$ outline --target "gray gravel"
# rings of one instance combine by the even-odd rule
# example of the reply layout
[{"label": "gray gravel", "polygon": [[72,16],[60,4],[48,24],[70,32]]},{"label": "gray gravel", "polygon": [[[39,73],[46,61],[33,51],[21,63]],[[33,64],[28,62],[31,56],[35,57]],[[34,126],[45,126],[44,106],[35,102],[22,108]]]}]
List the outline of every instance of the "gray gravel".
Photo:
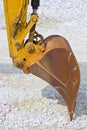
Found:
[{"label": "gray gravel", "polygon": [[[38,11],[40,18],[37,28],[38,31],[46,37],[47,36],[54,34],[62,35],[67,38],[75,54],[80,66],[81,74],[81,82],[79,91],[78,96],[76,108],[73,121],[71,123],[69,120],[68,112],[65,104],[61,96],[57,92],[54,88],[44,81],[32,75],[33,74],[27,75],[23,74],[21,71],[13,67],[11,59],[9,57],[7,43],[6,29],[5,24],[3,6],[2,0],[0,0],[0,130],[87,130],[87,75],[87,21],[87,0],[48,0],[46,1],[42,0],[41,2],[41,6]],[[30,11],[31,13],[31,9],[30,7]]]}]

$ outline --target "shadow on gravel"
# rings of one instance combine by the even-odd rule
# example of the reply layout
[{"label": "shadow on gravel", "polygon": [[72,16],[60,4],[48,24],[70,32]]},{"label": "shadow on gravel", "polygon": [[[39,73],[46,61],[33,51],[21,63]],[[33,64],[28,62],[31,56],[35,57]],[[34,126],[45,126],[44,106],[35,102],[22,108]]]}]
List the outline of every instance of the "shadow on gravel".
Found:
[{"label": "shadow on gravel", "polygon": [[[75,115],[76,113],[76,117],[78,117],[82,115],[87,114],[87,63],[85,62],[83,63],[79,63],[80,67],[81,77],[80,89],[79,90],[77,101]],[[47,98],[49,99],[56,100],[56,99],[58,100],[58,104],[65,105],[65,103],[62,97],[61,96],[53,87],[49,85],[50,86],[45,87],[42,91],[42,96]],[[24,73],[20,70],[19,70],[16,68],[11,64],[7,63],[8,64],[4,63],[5,64],[1,63],[3,64],[0,63],[0,73],[5,74],[9,74],[7,73],[14,74],[19,74]]]},{"label": "shadow on gravel", "polygon": [[86,116],[87,114],[87,62],[82,62],[78,65],[80,65],[80,69],[81,77],[80,87],[77,100],[76,109],[75,113],[77,117],[79,116],[80,117],[85,114]]},{"label": "shadow on gravel", "polygon": [[17,74],[22,73],[21,70],[18,69],[13,66],[13,64],[5,63],[0,63],[0,73],[6,74],[10,73],[10,74],[14,73],[12,74]]},{"label": "shadow on gravel", "polygon": [[[79,91],[77,101],[75,113],[76,117],[78,117],[82,115],[87,114],[87,62],[82,62],[84,63],[79,63],[81,76],[80,88]],[[50,86],[45,87],[42,91],[42,95],[43,97],[47,97],[49,99],[54,99],[52,100],[58,99],[58,104],[65,105],[65,103],[62,97],[54,88],[49,85]]]}]

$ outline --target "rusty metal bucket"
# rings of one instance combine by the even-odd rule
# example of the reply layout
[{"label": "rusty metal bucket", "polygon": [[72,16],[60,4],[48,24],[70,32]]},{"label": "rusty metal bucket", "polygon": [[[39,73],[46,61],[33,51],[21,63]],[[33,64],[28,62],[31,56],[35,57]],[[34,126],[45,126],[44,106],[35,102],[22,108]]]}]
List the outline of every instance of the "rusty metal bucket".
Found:
[{"label": "rusty metal bucket", "polygon": [[28,65],[26,69],[29,69],[30,72],[35,75],[41,78],[46,81],[54,87],[62,96],[65,101],[68,108],[69,113],[70,117],[70,120],[72,120],[73,116],[73,114],[76,104],[77,95],[79,87],[80,79],[80,73],[78,64],[76,59],[66,39],[60,36],[55,35],[53,36],[47,37],[44,41],[44,43],[46,47],[46,51],[44,52],[42,57],[38,60],[37,60],[29,66]]}]

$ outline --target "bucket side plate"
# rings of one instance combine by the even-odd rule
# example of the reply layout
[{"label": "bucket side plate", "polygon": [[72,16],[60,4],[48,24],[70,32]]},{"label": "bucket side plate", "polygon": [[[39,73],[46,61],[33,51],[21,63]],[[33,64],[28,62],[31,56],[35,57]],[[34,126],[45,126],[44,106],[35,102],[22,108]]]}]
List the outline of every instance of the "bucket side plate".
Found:
[{"label": "bucket side plate", "polygon": [[76,59],[67,41],[67,40],[60,36],[50,36],[44,40],[44,44],[46,44],[46,50],[43,55],[41,59],[37,61],[29,67],[30,72],[35,75],[41,78],[46,81],[50,84],[61,94],[67,105],[71,121],[73,117],[73,114],[76,104],[77,95],[79,87],[80,79],[80,73],[78,64]]}]

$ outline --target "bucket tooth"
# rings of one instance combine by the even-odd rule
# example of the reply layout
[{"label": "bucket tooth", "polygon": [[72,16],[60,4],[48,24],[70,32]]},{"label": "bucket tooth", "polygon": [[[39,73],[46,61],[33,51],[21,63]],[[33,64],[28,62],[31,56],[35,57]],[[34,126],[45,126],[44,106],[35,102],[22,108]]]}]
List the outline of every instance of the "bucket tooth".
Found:
[{"label": "bucket tooth", "polygon": [[70,119],[71,121],[73,117],[73,113],[75,109],[77,96],[78,91],[79,87],[80,79],[80,73],[78,64],[76,59],[66,39],[60,36],[50,36],[44,40],[44,43],[46,47],[46,51],[44,52],[42,57],[29,66],[28,65],[29,72],[41,78],[46,81],[54,87],[62,96],[66,103],[70,117]]}]

